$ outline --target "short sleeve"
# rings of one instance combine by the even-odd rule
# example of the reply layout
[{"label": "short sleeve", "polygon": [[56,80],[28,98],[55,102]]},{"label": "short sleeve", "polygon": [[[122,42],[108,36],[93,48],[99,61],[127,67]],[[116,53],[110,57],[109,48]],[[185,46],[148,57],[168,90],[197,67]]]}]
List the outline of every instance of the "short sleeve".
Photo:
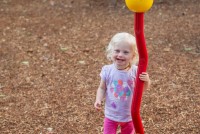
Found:
[{"label": "short sleeve", "polygon": [[132,67],[132,76],[135,80],[137,75],[138,66],[134,65]]},{"label": "short sleeve", "polygon": [[100,71],[100,76],[102,80],[106,81],[106,75],[107,77],[106,71],[107,73],[107,67],[105,66],[103,66],[101,72]]}]

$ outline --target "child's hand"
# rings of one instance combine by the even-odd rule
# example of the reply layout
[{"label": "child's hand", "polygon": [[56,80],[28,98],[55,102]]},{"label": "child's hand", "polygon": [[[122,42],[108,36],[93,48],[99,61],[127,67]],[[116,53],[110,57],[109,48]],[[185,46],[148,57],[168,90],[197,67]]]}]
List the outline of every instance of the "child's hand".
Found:
[{"label": "child's hand", "polygon": [[143,73],[139,75],[140,80],[144,81],[145,82],[150,82],[150,79],[148,73],[144,72],[141,72]]},{"label": "child's hand", "polygon": [[101,101],[96,101],[94,104],[94,106],[97,110],[101,110]]}]

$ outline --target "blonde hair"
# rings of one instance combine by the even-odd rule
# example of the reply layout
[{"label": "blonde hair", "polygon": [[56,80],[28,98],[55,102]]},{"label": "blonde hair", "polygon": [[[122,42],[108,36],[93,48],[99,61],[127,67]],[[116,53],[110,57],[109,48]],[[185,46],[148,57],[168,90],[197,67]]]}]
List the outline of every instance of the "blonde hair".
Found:
[{"label": "blonde hair", "polygon": [[130,64],[136,64],[138,61],[138,55],[136,43],[136,40],[134,36],[130,34],[125,32],[120,32],[122,33],[118,33],[113,36],[106,50],[108,60],[112,61],[112,54],[114,50],[114,46],[117,44],[121,43],[122,42],[126,42],[130,44],[132,46],[134,58],[132,60]]}]

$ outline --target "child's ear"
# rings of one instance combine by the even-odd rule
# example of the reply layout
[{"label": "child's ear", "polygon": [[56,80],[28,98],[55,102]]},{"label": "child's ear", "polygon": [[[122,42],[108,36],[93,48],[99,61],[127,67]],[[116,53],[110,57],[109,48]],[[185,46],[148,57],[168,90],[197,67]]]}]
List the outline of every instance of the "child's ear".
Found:
[{"label": "child's ear", "polygon": [[134,59],[136,55],[134,53],[132,56],[132,59]]}]

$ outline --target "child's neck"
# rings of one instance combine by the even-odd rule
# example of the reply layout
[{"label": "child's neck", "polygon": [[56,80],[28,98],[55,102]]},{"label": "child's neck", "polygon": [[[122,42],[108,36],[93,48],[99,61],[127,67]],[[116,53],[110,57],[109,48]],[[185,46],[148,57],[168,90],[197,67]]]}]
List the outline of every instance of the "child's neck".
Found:
[{"label": "child's neck", "polygon": [[130,69],[131,65],[129,63],[127,66],[123,67],[118,67],[116,64],[115,67],[119,70],[125,70],[126,71]]}]

